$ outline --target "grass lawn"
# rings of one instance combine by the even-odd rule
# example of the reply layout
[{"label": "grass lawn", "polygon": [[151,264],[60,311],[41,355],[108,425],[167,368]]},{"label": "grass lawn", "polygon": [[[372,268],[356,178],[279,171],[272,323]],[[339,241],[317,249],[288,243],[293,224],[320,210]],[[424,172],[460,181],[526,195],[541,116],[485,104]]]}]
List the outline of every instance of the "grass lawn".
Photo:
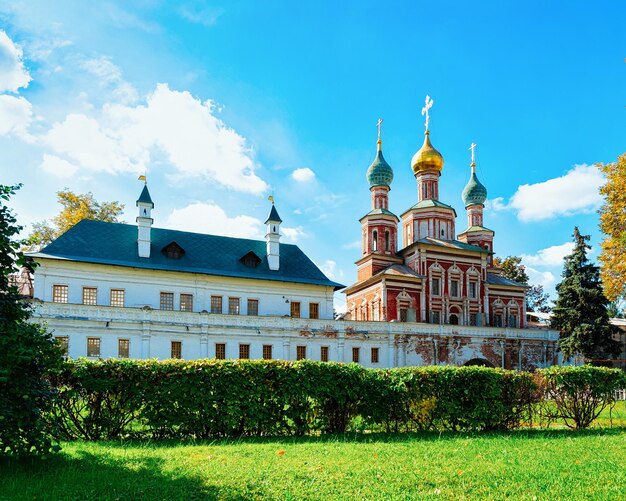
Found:
[{"label": "grass lawn", "polygon": [[507,433],[489,433],[470,435],[462,433],[432,433],[399,435],[371,434],[297,438],[224,440],[198,443],[162,442],[134,442],[64,443],[61,454],[44,460],[17,461],[4,459],[0,461],[0,499],[55,499],[249,499],[262,498],[285,499],[485,499],[626,499],[626,428],[614,428],[574,432],[567,430],[524,430]]}]

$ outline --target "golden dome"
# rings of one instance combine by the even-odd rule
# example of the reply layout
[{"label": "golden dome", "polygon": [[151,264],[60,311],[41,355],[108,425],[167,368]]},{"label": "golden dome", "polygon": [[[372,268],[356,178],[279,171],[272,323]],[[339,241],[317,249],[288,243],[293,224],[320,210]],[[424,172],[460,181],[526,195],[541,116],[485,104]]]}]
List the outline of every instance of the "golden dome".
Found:
[{"label": "golden dome", "polygon": [[432,145],[429,138],[429,131],[426,129],[424,142],[422,146],[415,154],[412,159],[412,169],[414,174],[425,171],[433,171],[442,172],[444,161],[443,157]]}]

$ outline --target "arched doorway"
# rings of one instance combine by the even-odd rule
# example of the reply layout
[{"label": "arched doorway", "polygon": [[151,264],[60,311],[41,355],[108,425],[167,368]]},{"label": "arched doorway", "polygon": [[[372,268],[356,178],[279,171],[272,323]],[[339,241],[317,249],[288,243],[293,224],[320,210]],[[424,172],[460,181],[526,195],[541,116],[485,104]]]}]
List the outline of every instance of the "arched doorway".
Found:
[{"label": "arched doorway", "polygon": [[455,314],[451,314],[449,317],[449,323],[452,325],[457,325],[459,324],[459,320],[457,315]]},{"label": "arched doorway", "polygon": [[493,368],[495,367],[492,363],[485,359],[479,358],[473,358],[465,363],[464,366],[481,366],[486,367]]}]

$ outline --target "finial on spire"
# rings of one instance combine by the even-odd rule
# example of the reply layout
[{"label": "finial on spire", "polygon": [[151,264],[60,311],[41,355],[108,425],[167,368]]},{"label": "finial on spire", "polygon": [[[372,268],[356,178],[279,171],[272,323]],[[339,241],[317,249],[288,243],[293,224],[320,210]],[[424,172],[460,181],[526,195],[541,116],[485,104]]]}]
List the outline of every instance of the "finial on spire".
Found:
[{"label": "finial on spire", "polygon": [[381,132],[383,120],[382,118],[379,118],[377,122],[378,138],[377,143],[379,152],[381,150],[381,146],[382,142],[381,137]]},{"label": "finial on spire", "polygon": [[274,198],[273,194],[269,196],[268,199],[268,200],[272,202],[272,205],[274,205]]},{"label": "finial on spire", "polygon": [[144,181],[145,185],[147,185],[147,174],[145,171],[144,175],[140,175],[137,180]]},{"label": "finial on spire", "polygon": [[429,121],[430,123],[429,111],[432,107],[434,103],[433,99],[428,95],[427,94],[425,101],[425,105],[422,109],[420,114],[425,115],[425,127],[427,134],[429,131]]},{"label": "finial on spire", "polygon": [[475,145],[477,144],[472,142],[470,146],[469,150],[471,150],[471,163],[472,171],[475,171],[475,149],[477,145]]}]

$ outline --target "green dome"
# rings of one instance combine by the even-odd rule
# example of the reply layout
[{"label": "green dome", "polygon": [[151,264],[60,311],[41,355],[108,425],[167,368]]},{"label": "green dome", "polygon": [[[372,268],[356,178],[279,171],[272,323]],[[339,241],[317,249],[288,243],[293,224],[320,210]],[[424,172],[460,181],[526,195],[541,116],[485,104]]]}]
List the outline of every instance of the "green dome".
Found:
[{"label": "green dome", "polygon": [[462,199],[466,207],[471,205],[478,204],[484,204],[487,197],[487,190],[483,184],[481,184],[477,177],[475,172],[472,172],[470,179],[462,193]]},{"label": "green dome", "polygon": [[366,178],[371,187],[378,186],[389,186],[393,180],[393,170],[383,157],[382,150],[379,148],[375,159],[368,169],[366,174]]}]

